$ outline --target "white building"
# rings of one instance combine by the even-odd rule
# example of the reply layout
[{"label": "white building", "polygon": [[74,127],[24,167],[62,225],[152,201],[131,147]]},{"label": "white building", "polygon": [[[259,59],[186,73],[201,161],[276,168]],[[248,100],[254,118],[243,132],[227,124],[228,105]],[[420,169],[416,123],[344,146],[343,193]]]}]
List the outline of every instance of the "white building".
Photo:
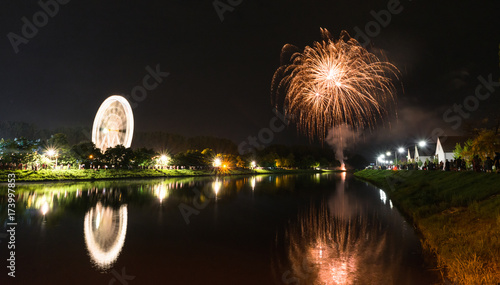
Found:
[{"label": "white building", "polygon": [[434,158],[436,148],[436,144],[432,143],[430,144],[426,144],[426,145],[422,147],[417,147],[419,146],[415,145],[415,156],[414,154],[415,161],[422,161],[424,164],[426,160],[432,161]]},{"label": "white building", "polygon": [[465,142],[468,140],[468,137],[462,136],[441,136],[443,137],[438,137],[436,148],[435,155],[439,162],[443,162],[444,163],[447,159],[450,161],[454,159],[453,153],[456,147],[456,144],[459,143],[463,147]]}]

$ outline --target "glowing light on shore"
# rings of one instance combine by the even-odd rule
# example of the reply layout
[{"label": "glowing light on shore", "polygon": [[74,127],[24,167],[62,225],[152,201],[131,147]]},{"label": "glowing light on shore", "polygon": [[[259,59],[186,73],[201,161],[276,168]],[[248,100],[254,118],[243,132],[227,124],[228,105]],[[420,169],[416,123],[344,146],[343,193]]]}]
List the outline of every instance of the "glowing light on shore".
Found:
[{"label": "glowing light on shore", "polygon": [[214,161],[213,165],[216,167],[220,167],[222,163],[222,160],[220,158],[216,158]]},{"label": "glowing light on shore", "polygon": [[46,152],[46,154],[50,157],[54,156],[56,152],[55,150],[51,148],[52,149],[48,149]]},{"label": "glowing light on shore", "polygon": [[115,210],[110,207],[103,207],[99,201],[96,206],[87,212],[84,219],[84,235],[85,241],[89,255],[93,263],[102,270],[106,270],[110,268],[117,259],[123,247],[125,239],[128,221],[128,213],[126,205],[122,205],[119,210]]},{"label": "glowing light on shore", "polygon": [[323,40],[305,48],[303,52],[299,52],[297,48],[291,45],[285,45],[282,50],[282,58],[294,51],[289,64],[282,65],[274,74],[272,86],[272,93],[276,94],[276,102],[280,102],[284,96],[283,108],[287,117],[297,124],[298,130],[307,134],[310,138],[317,136],[323,142],[326,133],[334,127],[346,124],[354,129],[373,128],[378,117],[382,118],[387,115],[394,101],[395,90],[391,77],[397,77],[398,69],[390,63],[382,61],[375,55],[367,51],[354,39],[349,36],[347,32],[342,31],[338,40],[334,40],[326,29],[321,29]]}]

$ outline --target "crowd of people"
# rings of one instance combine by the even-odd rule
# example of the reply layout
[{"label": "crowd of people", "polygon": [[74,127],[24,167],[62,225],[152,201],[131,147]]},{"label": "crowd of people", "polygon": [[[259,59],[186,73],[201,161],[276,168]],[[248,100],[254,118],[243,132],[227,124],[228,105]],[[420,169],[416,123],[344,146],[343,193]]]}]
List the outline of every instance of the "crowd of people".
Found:
[{"label": "crowd of people", "polygon": [[486,172],[491,173],[493,172],[500,173],[500,153],[496,152],[493,159],[488,156],[482,161],[479,155],[474,155],[467,164],[467,160],[460,157],[456,159],[442,161],[438,163],[432,161],[426,160],[420,167],[417,162],[400,164],[392,167],[392,169],[413,170],[431,170],[454,171],[465,171]]}]

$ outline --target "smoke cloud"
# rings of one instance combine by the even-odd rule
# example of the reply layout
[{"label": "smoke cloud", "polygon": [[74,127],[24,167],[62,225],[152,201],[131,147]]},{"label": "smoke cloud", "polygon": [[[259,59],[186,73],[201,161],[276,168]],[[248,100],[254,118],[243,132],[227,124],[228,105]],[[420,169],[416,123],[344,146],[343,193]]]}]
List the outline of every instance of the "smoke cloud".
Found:
[{"label": "smoke cloud", "polygon": [[344,160],[346,159],[344,152],[347,148],[352,148],[356,144],[359,137],[361,133],[352,129],[348,124],[344,124],[339,126],[332,128],[328,133],[326,140],[329,145],[335,150],[335,155],[336,159],[340,161],[341,165],[341,169],[345,170],[345,164]]}]

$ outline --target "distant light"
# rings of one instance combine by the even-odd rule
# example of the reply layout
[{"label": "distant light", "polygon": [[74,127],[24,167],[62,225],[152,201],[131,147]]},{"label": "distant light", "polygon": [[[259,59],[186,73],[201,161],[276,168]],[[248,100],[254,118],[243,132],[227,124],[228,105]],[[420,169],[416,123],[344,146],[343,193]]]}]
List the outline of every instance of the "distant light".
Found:
[{"label": "distant light", "polygon": [[48,154],[46,155],[53,156],[54,156],[55,152],[55,150],[53,149],[48,149],[46,153]]},{"label": "distant light", "polygon": [[399,153],[403,153],[405,151],[403,147],[400,147],[398,150]]},{"label": "distant light", "polygon": [[251,167],[255,167],[256,166],[256,162],[254,161],[251,162]]},{"label": "distant light", "polygon": [[386,152],[386,155],[389,156],[391,155],[391,152],[387,151],[389,152]]},{"label": "distant light", "polygon": [[420,147],[425,147],[426,146],[426,142],[425,141],[421,141],[418,143]]},{"label": "distant light", "polygon": [[214,166],[216,167],[220,167],[222,163],[220,158],[216,158],[214,161]]},{"label": "distant light", "polygon": [[89,155],[89,159],[92,159],[93,157],[93,155]]}]

